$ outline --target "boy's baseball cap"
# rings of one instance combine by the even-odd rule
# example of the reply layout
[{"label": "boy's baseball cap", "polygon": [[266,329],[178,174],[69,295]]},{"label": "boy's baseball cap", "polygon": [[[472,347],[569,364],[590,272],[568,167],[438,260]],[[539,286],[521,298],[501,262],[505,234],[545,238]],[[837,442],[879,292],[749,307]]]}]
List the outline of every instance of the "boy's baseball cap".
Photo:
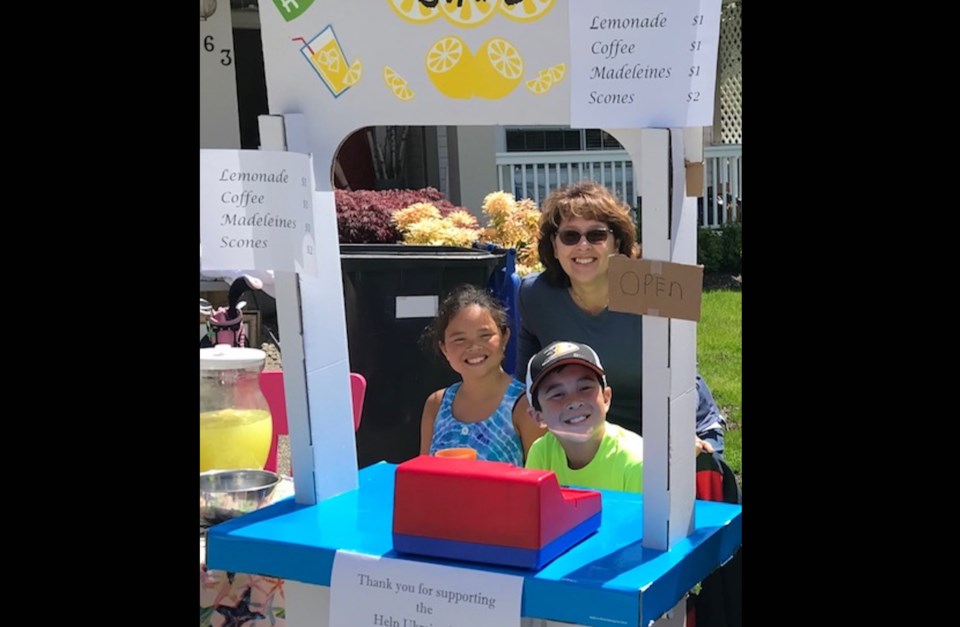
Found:
[{"label": "boy's baseball cap", "polygon": [[534,402],[536,387],[549,372],[561,365],[574,364],[582,365],[596,372],[601,378],[603,386],[606,387],[605,373],[597,354],[589,345],[572,342],[561,341],[551,343],[531,358],[528,364],[526,383],[528,401],[532,408],[536,406]]}]

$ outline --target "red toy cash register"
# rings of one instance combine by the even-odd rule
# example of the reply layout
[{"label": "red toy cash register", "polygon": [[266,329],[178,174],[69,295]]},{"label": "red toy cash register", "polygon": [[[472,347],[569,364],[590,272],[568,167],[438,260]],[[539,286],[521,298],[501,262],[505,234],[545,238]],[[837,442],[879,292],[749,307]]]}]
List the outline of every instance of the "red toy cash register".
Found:
[{"label": "red toy cash register", "polygon": [[601,522],[601,493],[591,490],[561,488],[553,471],[522,469],[507,463],[443,458],[422,455],[397,466],[394,497],[393,538],[394,547],[398,552],[524,568],[539,569],[596,531]]}]

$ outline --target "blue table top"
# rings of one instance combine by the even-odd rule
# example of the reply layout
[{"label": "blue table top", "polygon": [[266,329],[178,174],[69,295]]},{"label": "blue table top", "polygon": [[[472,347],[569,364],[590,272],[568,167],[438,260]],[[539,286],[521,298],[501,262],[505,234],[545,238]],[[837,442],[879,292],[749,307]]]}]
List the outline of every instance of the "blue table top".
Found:
[{"label": "blue table top", "polygon": [[382,462],[359,471],[359,488],[313,505],[296,504],[292,498],[208,529],[207,566],[219,570],[266,575],[329,587],[334,557],[337,550],[495,572],[524,577],[521,615],[600,627],[615,625],[646,626],[674,606],[686,592],[734,554],[742,541],[742,506],[696,500],[694,532],[664,552],[642,547],[643,495],[610,491],[602,491],[602,522],[599,530],[539,571],[495,567],[464,562],[413,557],[392,551],[392,521],[395,465]]}]

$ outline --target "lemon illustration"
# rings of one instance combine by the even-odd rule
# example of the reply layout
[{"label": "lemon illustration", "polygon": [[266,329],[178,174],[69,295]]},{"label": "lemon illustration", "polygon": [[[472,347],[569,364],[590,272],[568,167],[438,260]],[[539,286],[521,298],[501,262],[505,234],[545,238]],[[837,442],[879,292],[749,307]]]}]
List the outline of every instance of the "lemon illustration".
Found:
[{"label": "lemon illustration", "polygon": [[500,13],[512,20],[523,22],[532,21],[536,20],[542,17],[552,9],[556,0],[521,0],[518,2],[515,0],[501,0],[499,8]]},{"label": "lemon illustration", "polygon": [[495,13],[502,0],[439,0],[439,7],[445,18],[454,25],[470,28],[478,26],[488,21]]},{"label": "lemon illustration", "polygon": [[399,84],[406,83],[406,80],[401,77],[395,70],[388,66],[384,66],[383,74],[384,80],[389,87],[393,87],[395,84]]},{"label": "lemon illustration", "polygon": [[468,99],[472,96],[472,87],[476,79],[473,74],[475,62],[474,56],[463,40],[455,36],[446,36],[434,43],[428,51],[425,60],[426,70],[428,77],[437,89],[443,94],[451,98]]},{"label": "lemon illustration", "polygon": [[566,68],[565,64],[561,63],[553,66],[547,70],[550,74],[552,79],[553,85],[559,82],[565,77]]},{"label": "lemon illustration", "polygon": [[343,79],[344,86],[351,86],[358,82],[362,74],[362,66],[360,61],[357,58],[350,66]]},{"label": "lemon illustration", "polygon": [[407,101],[413,99],[415,95],[413,91],[409,87],[406,83],[405,83],[395,88],[394,88],[393,92],[396,97],[402,101]]},{"label": "lemon illustration", "polygon": [[429,7],[426,6],[418,0],[387,0],[394,12],[405,21],[416,24],[422,24],[430,22],[440,16],[440,12],[436,5]]},{"label": "lemon illustration", "polygon": [[550,88],[552,84],[552,80],[549,75],[545,76],[542,73],[536,78],[526,81],[525,85],[529,91],[536,95],[540,95],[546,93]]},{"label": "lemon illustration", "polygon": [[565,64],[558,64],[542,70],[538,73],[537,77],[526,81],[525,84],[528,90],[537,95],[545,94],[554,85],[558,83],[564,78],[566,69]]},{"label": "lemon illustration", "polygon": [[516,48],[509,42],[499,37],[492,37],[482,44],[476,54],[474,76],[474,94],[482,98],[491,99],[500,99],[512,92],[521,81],[524,67],[522,59]]},{"label": "lemon illustration", "polygon": [[383,76],[385,82],[392,92],[394,96],[403,101],[411,100],[415,94],[409,87],[408,82],[388,66],[384,66]]}]

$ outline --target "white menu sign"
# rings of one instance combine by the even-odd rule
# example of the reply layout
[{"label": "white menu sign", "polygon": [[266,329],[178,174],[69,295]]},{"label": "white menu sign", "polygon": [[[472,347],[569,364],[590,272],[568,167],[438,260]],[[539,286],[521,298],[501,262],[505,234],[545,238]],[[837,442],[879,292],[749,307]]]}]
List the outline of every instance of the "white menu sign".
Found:
[{"label": "white menu sign", "polygon": [[585,128],[665,128],[709,126],[713,123],[721,0],[569,0],[571,91],[571,126]]},{"label": "white menu sign", "polygon": [[316,274],[313,209],[312,165],[309,155],[282,151],[242,150],[200,150],[200,216],[201,270],[269,270]]},{"label": "white menu sign", "polygon": [[365,555],[341,550],[336,552],[331,577],[329,627],[519,627],[521,623],[521,605],[523,578],[519,576]]}]

